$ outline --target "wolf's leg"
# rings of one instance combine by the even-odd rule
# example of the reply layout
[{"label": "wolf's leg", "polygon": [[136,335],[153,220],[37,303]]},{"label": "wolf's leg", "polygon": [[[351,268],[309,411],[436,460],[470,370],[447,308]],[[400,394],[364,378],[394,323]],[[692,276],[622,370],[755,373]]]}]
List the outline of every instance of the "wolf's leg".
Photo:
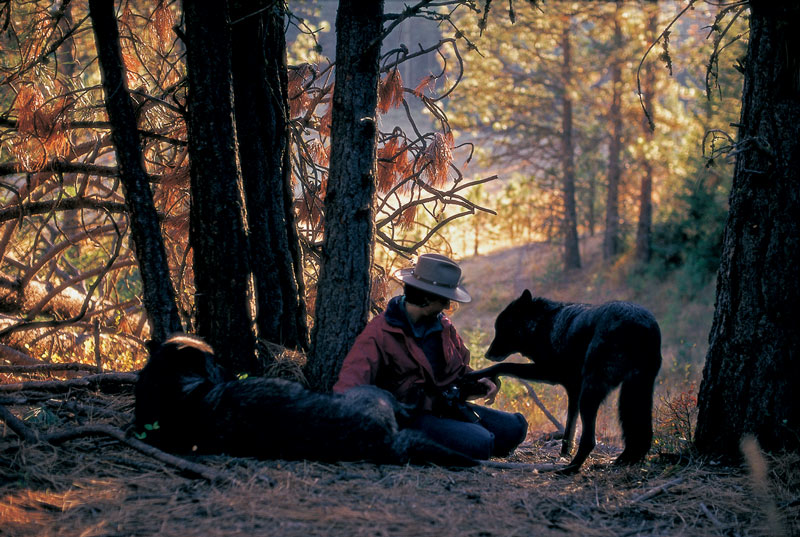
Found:
[{"label": "wolf's leg", "polygon": [[590,386],[584,385],[580,395],[579,409],[582,426],[582,430],[577,453],[570,463],[559,472],[565,474],[570,474],[578,472],[580,468],[596,445],[595,434],[595,424],[598,411],[600,405],[608,393],[604,385],[600,386]]},{"label": "wolf's leg", "polygon": [[619,399],[619,415],[625,446],[623,451],[615,461],[615,464],[628,464],[640,462],[646,455],[650,448],[653,434],[652,427],[652,409],[655,374],[649,373],[638,373],[622,383]]},{"label": "wolf's leg", "polygon": [[580,397],[580,387],[571,389],[567,387],[568,408],[563,437],[562,442],[561,457],[567,457],[571,452],[573,444],[578,413],[578,409]]},{"label": "wolf's leg", "polygon": [[552,372],[541,365],[536,363],[526,363],[502,362],[484,369],[474,371],[466,374],[463,378],[469,380],[476,380],[482,378],[493,378],[501,375],[510,376],[533,381],[555,382]]}]

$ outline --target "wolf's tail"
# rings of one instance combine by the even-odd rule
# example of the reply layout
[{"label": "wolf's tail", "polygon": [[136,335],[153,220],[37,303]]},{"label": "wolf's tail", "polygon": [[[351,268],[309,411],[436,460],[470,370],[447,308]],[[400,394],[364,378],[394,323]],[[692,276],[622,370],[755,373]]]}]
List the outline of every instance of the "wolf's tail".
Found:
[{"label": "wolf's tail", "polygon": [[475,459],[446,447],[432,440],[423,432],[411,429],[405,429],[398,432],[394,439],[392,447],[394,452],[398,455],[401,461],[417,464],[429,463],[447,467],[468,467],[475,466],[480,463]]},{"label": "wolf's tail", "polygon": [[650,448],[653,434],[652,421],[653,396],[654,384],[658,368],[653,371],[639,371],[624,381],[621,386],[619,398],[619,416],[625,445],[625,449],[615,462],[622,464],[639,462],[644,459]]}]

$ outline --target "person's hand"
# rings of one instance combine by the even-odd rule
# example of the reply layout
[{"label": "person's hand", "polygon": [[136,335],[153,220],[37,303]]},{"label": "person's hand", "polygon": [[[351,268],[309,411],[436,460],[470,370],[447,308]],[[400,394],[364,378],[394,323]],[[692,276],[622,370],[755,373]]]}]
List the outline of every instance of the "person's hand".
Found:
[{"label": "person's hand", "polygon": [[489,378],[480,378],[477,382],[482,385],[486,386],[486,391],[485,395],[476,397],[484,397],[484,404],[488,405],[492,405],[499,390],[498,386]]}]

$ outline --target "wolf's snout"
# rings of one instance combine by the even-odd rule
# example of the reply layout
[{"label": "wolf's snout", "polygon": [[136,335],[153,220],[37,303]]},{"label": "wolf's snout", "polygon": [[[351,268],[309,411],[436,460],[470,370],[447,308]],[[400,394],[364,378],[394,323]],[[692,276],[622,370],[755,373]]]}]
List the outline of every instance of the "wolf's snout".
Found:
[{"label": "wolf's snout", "polygon": [[487,359],[494,362],[499,362],[506,358],[511,353],[502,352],[502,350],[497,347],[494,342],[489,346],[484,356]]}]

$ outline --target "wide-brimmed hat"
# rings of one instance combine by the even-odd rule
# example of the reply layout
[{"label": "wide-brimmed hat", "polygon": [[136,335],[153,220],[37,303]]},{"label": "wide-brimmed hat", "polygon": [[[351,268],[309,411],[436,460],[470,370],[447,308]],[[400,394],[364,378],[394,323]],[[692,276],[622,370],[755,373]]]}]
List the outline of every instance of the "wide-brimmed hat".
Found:
[{"label": "wide-brimmed hat", "polygon": [[461,268],[453,261],[444,255],[436,254],[424,254],[419,257],[415,266],[398,270],[394,275],[399,279],[409,285],[440,296],[459,302],[466,303],[471,301],[471,297],[464,288],[459,285],[461,277]]}]

